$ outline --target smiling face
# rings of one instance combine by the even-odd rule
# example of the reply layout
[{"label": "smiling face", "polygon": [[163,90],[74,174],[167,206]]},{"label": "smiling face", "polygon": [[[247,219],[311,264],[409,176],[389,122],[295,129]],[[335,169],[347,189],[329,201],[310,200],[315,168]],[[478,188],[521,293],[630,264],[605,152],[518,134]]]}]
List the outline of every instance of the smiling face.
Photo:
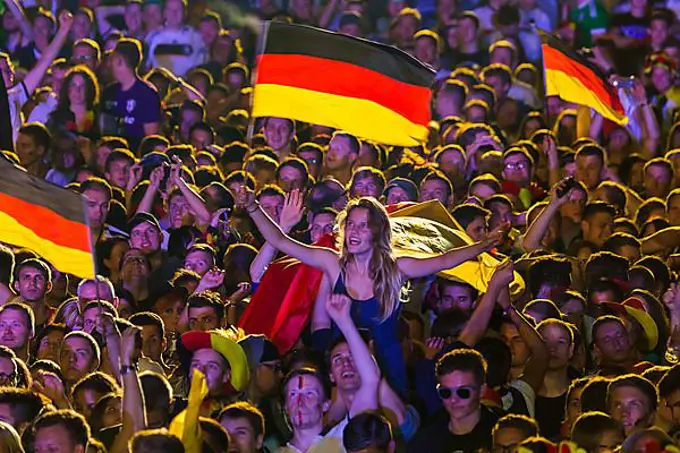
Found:
[{"label": "smiling face", "polygon": [[357,207],[350,210],[345,225],[345,246],[350,254],[358,254],[365,253],[371,250],[373,243],[373,233],[370,224],[370,214],[367,208]]}]

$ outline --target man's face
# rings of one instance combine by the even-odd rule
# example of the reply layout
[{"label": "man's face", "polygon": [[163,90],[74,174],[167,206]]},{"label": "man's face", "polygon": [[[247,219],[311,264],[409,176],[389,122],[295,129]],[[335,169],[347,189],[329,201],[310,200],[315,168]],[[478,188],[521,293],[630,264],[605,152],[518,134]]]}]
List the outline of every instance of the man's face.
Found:
[{"label": "man's face", "polygon": [[62,343],[60,354],[60,366],[65,379],[70,383],[74,383],[89,373],[96,370],[98,364],[96,358],[95,354],[89,342],[82,338],[77,336],[68,338]]},{"label": "man's face", "polygon": [[[102,282],[96,283],[93,281],[89,281],[81,285],[78,292],[79,296],[78,298],[82,308],[87,302],[94,300],[104,300],[115,304],[115,297],[112,293],[109,285]],[[99,285],[98,289],[96,285]]]},{"label": "man's face", "polygon": [[575,222],[581,222],[587,199],[587,194],[580,190],[573,190],[569,195],[569,199],[560,209],[560,213],[563,218],[569,218]]},{"label": "man's face", "polygon": [[198,30],[201,36],[206,47],[209,48],[215,41],[220,32],[220,28],[215,20],[205,20],[200,22]]},{"label": "man's face", "polygon": [[330,234],[333,230],[334,225],[335,221],[335,217],[331,214],[327,213],[322,213],[314,216],[312,223],[310,232],[312,243],[315,243],[327,234]]},{"label": "man's face", "polygon": [[105,174],[107,181],[111,183],[114,186],[125,190],[129,179],[129,170],[132,163],[126,159],[122,159],[120,160],[116,160],[110,163],[109,167],[109,171]]},{"label": "man's face", "polygon": [[145,253],[152,253],[160,249],[161,241],[161,234],[155,226],[147,222],[143,222],[131,229],[130,240],[129,239],[130,245],[133,248],[139,249]]},{"label": "man's face", "polygon": [[359,374],[356,369],[351,352],[347,343],[340,343],[331,350],[330,361],[330,367],[331,381],[336,384],[339,390],[349,391],[358,389],[361,385],[361,379]]},{"label": "man's face", "polygon": [[37,360],[51,360],[58,364],[59,360],[59,352],[65,335],[63,332],[55,330],[46,335],[42,338],[38,347],[37,356]]},{"label": "man's face", "polygon": [[194,308],[190,306],[189,311],[189,324],[190,330],[208,331],[210,330],[219,328],[219,319],[213,308],[209,307]]},{"label": "man's face", "polygon": [[96,71],[98,66],[99,62],[96,57],[96,53],[94,49],[88,45],[78,45],[73,48],[73,51],[71,61],[77,64],[82,64],[88,67],[91,71]]},{"label": "man's face", "polygon": [[664,165],[651,165],[646,169],[644,183],[646,194],[649,197],[658,197],[664,199],[666,198],[672,187],[671,186],[673,175],[672,171]]},{"label": "man's face", "polygon": [[512,223],[513,217],[513,213],[511,207],[506,204],[502,202],[494,202],[489,204],[489,208],[491,211],[491,217],[489,220],[488,229],[493,229],[504,223]]},{"label": "man's face", "polygon": [[125,281],[132,279],[141,279],[149,277],[150,272],[149,263],[145,255],[140,250],[132,249],[123,257],[121,272],[122,278]]},{"label": "man's face", "polygon": [[403,189],[400,187],[397,186],[390,188],[387,194],[385,202],[387,206],[396,204],[404,202],[417,201],[411,199],[410,195]]},{"label": "man's face", "polygon": [[266,142],[275,150],[280,150],[288,146],[293,135],[293,132],[290,120],[279,118],[268,118],[264,128],[264,134]]},{"label": "man's face", "polygon": [[504,99],[507,95],[510,85],[504,82],[502,78],[493,74],[492,76],[486,76],[484,82],[493,88],[495,95],[496,100],[500,100]]},{"label": "man's face", "polygon": [[16,386],[17,375],[17,371],[15,363],[11,359],[7,358],[0,358],[0,386]]},{"label": "man's face", "polygon": [[514,324],[510,324],[506,322],[501,325],[500,331],[502,340],[511,350],[512,360],[511,367],[519,367],[524,365],[530,356],[530,353],[526,345]]},{"label": "man's face", "polygon": [[213,262],[212,258],[209,253],[201,250],[196,250],[187,254],[185,258],[184,264],[184,268],[195,272],[202,276],[213,266]]},{"label": "man's face", "polygon": [[548,370],[559,370],[567,367],[573,354],[573,346],[570,336],[565,327],[559,325],[549,324],[543,326],[540,332],[548,349],[549,355]]},{"label": "man's face", "polygon": [[46,151],[43,146],[38,146],[34,139],[27,134],[19,133],[17,136],[16,151],[22,166],[29,167],[41,160],[44,156]]},{"label": "man's face", "polygon": [[6,346],[14,351],[23,351],[32,335],[31,331],[31,327],[24,312],[16,309],[5,309],[0,315],[0,344]]},{"label": "man's face", "polygon": [[284,201],[284,197],[279,195],[262,195],[259,200],[260,205],[265,212],[278,224],[280,217],[281,211],[283,207]]},{"label": "man's face", "polygon": [[168,0],[165,5],[164,14],[165,19],[167,27],[178,27],[182,25],[184,21],[185,8],[183,2],[180,0]]},{"label": "man's face", "polygon": [[466,371],[452,371],[454,372],[438,377],[440,387],[449,389],[451,394],[449,398],[443,400],[443,405],[451,419],[458,420],[464,419],[472,415],[480,410],[481,402],[482,386],[477,382],[473,373]]},{"label": "man's face", "polygon": [[154,304],[153,311],[161,317],[165,325],[166,332],[176,332],[177,328],[177,324],[184,307],[182,300],[168,297],[163,297]]},{"label": "man's face", "polygon": [[83,193],[86,199],[86,208],[89,221],[92,226],[99,228],[101,228],[104,224],[110,208],[110,199],[107,193],[100,190],[90,189]]},{"label": "man's face", "polygon": [[469,44],[475,42],[477,38],[477,27],[475,23],[472,19],[468,18],[464,18],[458,21],[458,32],[459,38],[462,43]]},{"label": "man's face", "polygon": [[102,318],[106,312],[104,308],[100,306],[92,306],[83,312],[83,330],[87,333],[91,334],[100,327]]},{"label": "man's face", "polygon": [[19,271],[18,280],[14,282],[14,288],[25,301],[32,302],[43,300],[45,296],[51,289],[51,282],[46,280],[45,276],[41,270],[26,266]]},{"label": "man's face", "polygon": [[528,158],[522,154],[513,154],[504,159],[504,167],[502,173],[503,178],[507,181],[513,182],[523,187],[527,186],[531,180],[531,164]]},{"label": "man's face", "polygon": [[440,291],[440,298],[437,307],[437,312],[442,313],[451,310],[456,310],[468,313],[472,311],[475,301],[472,296],[470,289],[460,285],[449,285],[443,285]]},{"label": "man's face", "polygon": [[648,428],[651,424],[654,418],[654,414],[650,412],[650,403],[647,397],[642,391],[635,387],[631,386],[622,386],[612,390],[609,396],[609,409],[611,416],[623,425],[626,436],[638,430]]},{"label": "man's face", "polygon": [[304,375],[293,378],[289,381],[286,386],[284,395],[286,412],[294,429],[298,430],[315,427],[323,424],[323,416],[326,404],[323,386],[316,377],[309,375]]},{"label": "man's face", "polygon": [[230,452],[237,453],[258,453],[262,447],[263,439],[262,435],[257,436],[252,426],[246,418],[242,417],[235,418],[223,417],[220,421],[221,426],[225,428],[229,434],[230,442]]},{"label": "man's face", "polygon": [[631,354],[631,346],[629,337],[625,328],[620,324],[616,322],[607,322],[598,328],[597,333],[594,339],[595,345],[602,355],[603,361],[612,364],[618,364],[623,363],[629,359]]},{"label": "man's face", "polygon": [[597,212],[581,223],[582,227],[584,240],[589,241],[598,246],[600,246],[611,236],[613,229],[613,222],[614,220],[610,214],[605,212]]},{"label": "man's face", "polygon": [[296,189],[301,191],[303,188],[304,176],[297,168],[290,165],[285,165],[279,169],[279,177],[277,183],[284,191],[289,192]]},{"label": "man's face", "polygon": [[441,170],[446,174],[450,176],[461,174],[464,172],[465,164],[465,158],[460,152],[456,151],[448,151],[441,154],[438,162]]},{"label": "man's face", "polygon": [[300,152],[299,151],[298,156],[307,163],[310,175],[317,179],[322,168],[323,160],[323,156],[321,156],[315,151],[304,151],[304,150]]},{"label": "man's face", "polygon": [[349,168],[357,157],[357,153],[351,148],[350,139],[343,136],[335,136],[330,140],[328,151],[325,157],[326,159],[326,167],[330,170],[341,170]]},{"label": "man's face", "polygon": [[368,177],[356,178],[354,180],[350,190],[351,195],[353,198],[366,197],[373,197],[378,199],[380,195],[380,187],[378,183],[375,178],[371,176],[366,176]]},{"label": "man's face", "polygon": [[578,156],[576,160],[576,179],[581,182],[590,190],[594,190],[601,181],[601,176],[603,167],[603,163],[598,156]]},{"label": "man's face", "polygon": [[142,340],[142,351],[143,355],[159,363],[163,360],[161,357],[165,345],[165,341],[158,326],[152,325],[144,325],[141,332]]},{"label": "man's face", "polygon": [[213,144],[213,137],[208,131],[198,128],[192,131],[190,139],[192,145],[198,150],[205,150],[209,146]]},{"label": "man's face", "polygon": [[472,241],[478,242],[486,238],[488,232],[488,228],[486,218],[481,216],[477,216],[472,222],[471,221],[465,229],[466,233],[474,240]]},{"label": "man's face", "polygon": [[659,66],[655,66],[652,70],[651,75],[651,80],[654,87],[657,91],[663,94],[667,92],[673,85],[673,75],[667,68]]},{"label": "man's face", "polygon": [[447,208],[450,204],[450,198],[449,187],[442,181],[438,179],[430,179],[423,182],[420,187],[419,197],[419,201],[423,202],[434,199],[439,200]]},{"label": "man's face", "polygon": [[225,358],[217,352],[212,349],[200,349],[194,352],[190,365],[189,378],[191,379],[193,374],[193,370],[197,369],[205,375],[207,386],[212,397],[218,395],[222,392],[223,386],[229,382],[231,378],[231,370]]},{"label": "man's face", "polygon": [[92,414],[92,411],[98,401],[104,394],[92,389],[83,389],[75,393],[73,397],[74,401],[74,409],[88,420],[89,420]]},{"label": "man's face", "polygon": [[492,52],[490,56],[490,60],[491,64],[502,64],[514,69],[513,66],[512,53],[510,49],[502,47],[498,47]]},{"label": "man's face", "polygon": [[76,445],[72,439],[67,429],[61,423],[56,425],[45,427],[38,430],[35,435],[35,453],[84,453],[86,447],[82,445]]},{"label": "man's face", "polygon": [[172,197],[168,204],[169,215],[171,224],[173,228],[179,228],[184,225],[188,225],[194,222],[191,212],[190,206],[185,197],[179,194]]},{"label": "man's face", "polygon": [[415,57],[422,62],[434,67],[437,62],[438,55],[436,46],[432,39],[428,37],[424,37],[416,40],[415,45]]}]

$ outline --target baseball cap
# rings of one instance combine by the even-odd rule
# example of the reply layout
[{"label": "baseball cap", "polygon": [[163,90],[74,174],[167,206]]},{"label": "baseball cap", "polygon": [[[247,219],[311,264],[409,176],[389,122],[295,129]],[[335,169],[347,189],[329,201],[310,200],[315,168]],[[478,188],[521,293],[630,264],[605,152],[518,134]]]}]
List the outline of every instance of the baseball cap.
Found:
[{"label": "baseball cap", "polygon": [[154,226],[159,232],[162,231],[161,227],[158,221],[154,215],[146,212],[138,212],[128,221],[127,226],[127,233],[131,234],[132,229],[141,224],[146,222]]},{"label": "baseball cap", "polygon": [[389,181],[384,191],[384,195],[387,196],[390,190],[394,188],[399,188],[406,192],[409,197],[410,201],[414,201],[414,202],[418,200],[418,189],[414,182],[408,179],[400,177],[396,177]]}]

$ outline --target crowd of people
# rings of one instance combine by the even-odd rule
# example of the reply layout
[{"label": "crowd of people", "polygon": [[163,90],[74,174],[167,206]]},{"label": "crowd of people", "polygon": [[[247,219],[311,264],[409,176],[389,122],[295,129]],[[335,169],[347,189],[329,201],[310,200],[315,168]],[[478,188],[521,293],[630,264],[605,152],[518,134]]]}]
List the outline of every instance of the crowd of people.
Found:
[{"label": "crowd of people", "polygon": [[[197,0],[0,0],[0,70],[7,92],[14,150],[0,150],[0,156],[35,176],[84,195],[98,274],[94,280],[67,275],[30,250],[0,244],[0,451],[9,453],[380,452],[553,452],[579,448],[588,453],[676,451],[680,422],[680,154],[680,21],[678,0],[362,0],[225,2]],[[328,127],[281,118],[250,118],[251,73],[256,70],[258,25],[263,19],[310,25],[394,45],[435,69],[429,141],[414,147],[389,146]],[[240,320],[263,281],[285,255],[323,272],[309,322],[290,351],[263,335],[237,328]],[[599,68],[617,89],[629,122],[617,125],[589,109],[542,93],[541,42],[535,27],[553,33]],[[467,245],[427,257],[395,256],[388,207],[438,199],[465,234]],[[439,274],[489,252],[499,263],[483,286]],[[208,394],[200,399],[201,376]]]}]

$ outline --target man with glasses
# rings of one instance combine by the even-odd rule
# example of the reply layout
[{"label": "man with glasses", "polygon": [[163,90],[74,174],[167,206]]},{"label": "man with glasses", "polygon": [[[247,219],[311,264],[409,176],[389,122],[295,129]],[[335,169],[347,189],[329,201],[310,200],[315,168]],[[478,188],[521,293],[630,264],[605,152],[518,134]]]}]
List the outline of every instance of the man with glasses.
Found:
[{"label": "man with glasses", "polygon": [[0,387],[16,387],[18,384],[18,368],[16,356],[12,350],[5,346],[0,345]]},{"label": "man with glasses", "polygon": [[487,363],[479,352],[469,349],[456,349],[443,355],[436,364],[437,390],[448,416],[419,431],[414,440],[410,444],[407,451],[417,453],[427,452],[432,453],[458,451],[472,452],[482,449],[489,450],[492,445],[492,431],[499,418],[492,410],[480,403],[485,389]]},{"label": "man with glasses", "polygon": [[77,40],[73,47],[73,52],[71,58],[71,62],[75,65],[84,65],[96,74],[99,67],[101,56],[101,48],[97,42],[88,38]]}]

